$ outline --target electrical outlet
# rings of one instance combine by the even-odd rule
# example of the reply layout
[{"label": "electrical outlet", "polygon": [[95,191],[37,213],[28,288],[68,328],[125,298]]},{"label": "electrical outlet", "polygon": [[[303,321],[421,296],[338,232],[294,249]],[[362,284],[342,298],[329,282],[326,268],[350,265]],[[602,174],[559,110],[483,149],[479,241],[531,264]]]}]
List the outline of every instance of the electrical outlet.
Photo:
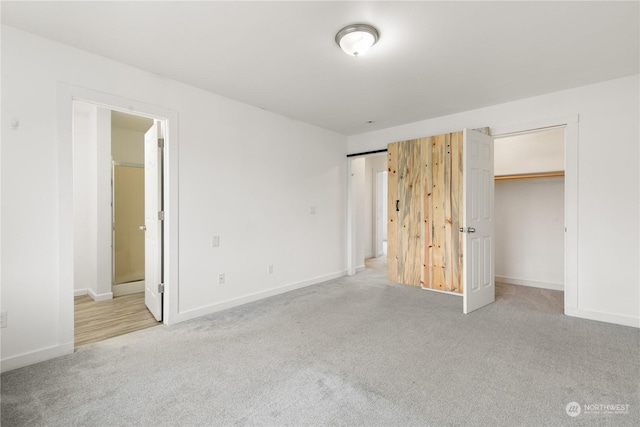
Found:
[{"label": "electrical outlet", "polygon": [[316,213],[316,208],[315,206],[311,206],[309,210],[309,212],[311,215],[315,215]]},{"label": "electrical outlet", "polygon": [[273,264],[269,264],[271,265],[268,265],[268,274],[273,274],[274,272],[274,268]]},{"label": "electrical outlet", "polygon": [[0,313],[0,328],[4,328],[7,327],[8,315],[7,311],[4,311]]},{"label": "electrical outlet", "polygon": [[220,273],[218,276],[218,284],[225,284],[225,275],[224,273]]},{"label": "electrical outlet", "polygon": [[220,245],[220,236],[216,235],[214,235],[212,239],[212,247],[219,247]]}]

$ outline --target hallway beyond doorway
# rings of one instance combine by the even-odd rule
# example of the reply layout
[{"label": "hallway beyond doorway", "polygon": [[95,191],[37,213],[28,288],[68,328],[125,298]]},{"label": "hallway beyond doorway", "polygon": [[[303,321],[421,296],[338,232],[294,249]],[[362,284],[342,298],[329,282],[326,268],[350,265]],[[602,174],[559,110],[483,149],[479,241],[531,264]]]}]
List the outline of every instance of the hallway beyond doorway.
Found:
[{"label": "hallway beyond doorway", "polygon": [[81,346],[150,327],[160,325],[145,306],[144,293],[134,293],[103,301],[95,301],[88,295],[77,296],[74,300],[75,321],[74,336],[74,348]]}]

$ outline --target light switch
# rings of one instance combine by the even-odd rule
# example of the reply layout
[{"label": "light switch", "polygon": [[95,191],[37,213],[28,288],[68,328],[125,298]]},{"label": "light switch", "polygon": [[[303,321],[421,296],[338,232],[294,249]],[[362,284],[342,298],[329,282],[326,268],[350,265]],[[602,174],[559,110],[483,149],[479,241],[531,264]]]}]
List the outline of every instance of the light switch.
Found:
[{"label": "light switch", "polygon": [[214,235],[212,239],[212,247],[219,247],[220,245],[220,236],[216,235]]}]

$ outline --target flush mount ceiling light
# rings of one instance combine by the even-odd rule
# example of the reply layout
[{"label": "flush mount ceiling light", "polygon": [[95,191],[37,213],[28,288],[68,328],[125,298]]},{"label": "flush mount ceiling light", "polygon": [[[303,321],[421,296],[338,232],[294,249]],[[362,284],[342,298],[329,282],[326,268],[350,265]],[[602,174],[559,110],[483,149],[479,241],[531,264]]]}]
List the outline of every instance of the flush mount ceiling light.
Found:
[{"label": "flush mount ceiling light", "polygon": [[375,27],[365,24],[353,24],[343,28],[337,33],[335,38],[336,42],[346,54],[357,57],[365,54],[367,50],[377,42],[379,37],[379,32]]}]

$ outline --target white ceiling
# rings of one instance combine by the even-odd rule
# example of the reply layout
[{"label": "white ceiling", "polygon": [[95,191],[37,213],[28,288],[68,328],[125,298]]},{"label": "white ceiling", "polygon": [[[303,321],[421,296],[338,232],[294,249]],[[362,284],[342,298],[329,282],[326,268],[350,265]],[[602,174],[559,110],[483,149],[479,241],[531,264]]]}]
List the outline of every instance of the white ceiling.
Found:
[{"label": "white ceiling", "polygon": [[[196,2],[22,2],[1,1],[3,23],[173,79],[312,124],[349,135],[458,112],[638,73],[640,60],[639,2],[479,2],[377,2],[366,1],[346,2],[237,2],[204,1]],[[358,22],[370,23],[380,29],[380,42],[365,56],[356,59],[341,52],[333,38],[342,26]]]}]

